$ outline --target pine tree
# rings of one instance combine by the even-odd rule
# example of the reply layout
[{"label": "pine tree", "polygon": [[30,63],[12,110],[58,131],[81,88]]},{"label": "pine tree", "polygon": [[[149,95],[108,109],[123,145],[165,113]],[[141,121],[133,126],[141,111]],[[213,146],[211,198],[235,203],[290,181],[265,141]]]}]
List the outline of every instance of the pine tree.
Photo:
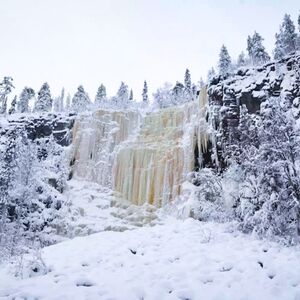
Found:
[{"label": "pine tree", "polygon": [[238,68],[242,67],[246,65],[246,58],[244,52],[241,52],[239,56],[238,55],[237,66]]},{"label": "pine tree", "polygon": [[165,83],[163,87],[158,88],[156,92],[153,94],[154,100],[154,106],[158,108],[163,108],[168,107],[172,105],[174,105],[173,99],[172,86],[170,83]]},{"label": "pine tree", "polygon": [[117,95],[117,105],[122,107],[126,107],[128,103],[129,95],[128,86],[123,82],[121,82],[121,84],[118,90]]},{"label": "pine tree", "polygon": [[251,60],[252,64],[257,65],[263,64],[269,61],[270,57],[267,53],[262,43],[263,39],[259,33],[255,32],[254,32],[253,36],[248,36],[247,43],[247,48],[248,54]]},{"label": "pine tree", "polygon": [[280,27],[280,31],[275,36],[276,40],[275,44],[274,57],[276,59],[282,59],[283,57],[284,56],[289,54],[295,51],[296,47],[297,35],[295,31],[295,26],[292,20],[291,19],[290,15],[286,14],[285,14],[283,22]]},{"label": "pine tree", "polygon": [[12,101],[11,104],[10,108],[8,112],[8,114],[12,114],[16,113],[17,96],[15,96]]},{"label": "pine tree", "polygon": [[7,97],[11,92],[14,87],[12,83],[13,79],[10,77],[4,77],[3,81],[0,84],[0,114],[5,114],[7,110]]},{"label": "pine tree", "polygon": [[192,86],[191,77],[189,69],[186,69],[184,79],[184,83],[185,89],[188,94],[191,94],[192,92]]},{"label": "pine tree", "polygon": [[172,92],[173,98],[173,104],[180,104],[186,101],[185,92],[185,87],[182,83],[177,81],[174,87],[173,88]]},{"label": "pine tree", "polygon": [[54,97],[53,104],[53,111],[56,112],[60,112],[60,97],[56,97],[55,99]]},{"label": "pine tree", "polygon": [[208,84],[216,75],[216,74],[215,70],[212,66],[212,68],[208,70],[207,77]]},{"label": "pine tree", "polygon": [[38,91],[38,96],[37,100],[35,104],[34,111],[37,112],[44,112],[51,111],[52,109],[52,99],[50,91],[50,88],[47,82],[43,84],[39,92]]},{"label": "pine tree", "polygon": [[131,88],[129,96],[129,101],[133,101],[133,91]]},{"label": "pine tree", "polygon": [[218,64],[219,70],[219,74],[222,76],[226,76],[230,73],[231,69],[231,59],[227,49],[225,46],[226,45],[222,45],[219,56],[219,60]]},{"label": "pine tree", "polygon": [[106,100],[107,95],[106,94],[106,87],[102,84],[101,84],[98,89],[97,92],[95,99],[95,103],[98,107],[104,104]]},{"label": "pine tree", "polygon": [[86,111],[91,103],[91,102],[88,95],[85,91],[82,85],[80,85],[72,100],[72,102],[71,109],[74,111],[79,113],[82,112]]},{"label": "pine tree", "polygon": [[66,100],[65,110],[68,111],[70,110],[71,101],[71,97],[70,94],[68,94]]},{"label": "pine tree", "polygon": [[2,106],[0,112],[0,114],[6,114],[7,110],[7,97],[5,97],[2,102]]},{"label": "pine tree", "polygon": [[64,104],[65,90],[63,87],[61,93],[60,98],[59,111],[62,112],[64,111]]},{"label": "pine tree", "polygon": [[300,49],[300,15],[299,13],[298,20],[298,31],[297,42],[297,46],[296,44],[297,48],[298,52]]},{"label": "pine tree", "polygon": [[22,91],[19,98],[19,102],[17,104],[18,112],[22,113],[26,113],[29,112],[29,100],[35,96],[35,93],[33,89],[28,87],[25,87]]},{"label": "pine tree", "polygon": [[144,104],[148,104],[149,103],[148,92],[148,88],[147,83],[148,82],[144,81],[144,85],[142,95],[143,102]]}]

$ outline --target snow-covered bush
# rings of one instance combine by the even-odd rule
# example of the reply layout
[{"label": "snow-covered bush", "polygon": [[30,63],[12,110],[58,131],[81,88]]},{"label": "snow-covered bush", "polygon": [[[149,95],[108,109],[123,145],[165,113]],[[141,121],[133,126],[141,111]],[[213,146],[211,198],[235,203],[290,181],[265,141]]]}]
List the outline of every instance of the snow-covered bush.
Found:
[{"label": "snow-covered bush", "polygon": [[28,139],[26,132],[23,128],[13,130],[1,140],[0,163],[0,188],[1,192],[0,201],[0,251],[2,254],[1,259],[25,252],[31,247],[31,241],[38,240],[42,246],[53,243],[55,240],[56,227],[60,226],[61,219],[58,212],[65,201],[61,193],[65,185],[68,175],[66,151],[61,146],[56,143],[52,137],[40,139],[35,141]]},{"label": "snow-covered bush", "polygon": [[193,172],[189,174],[189,181],[196,186],[195,189],[195,200],[193,204],[192,211],[193,217],[202,221],[207,221],[212,220],[221,221],[226,218],[226,210],[222,196],[223,192],[222,186],[221,177],[211,169],[205,168],[197,172]]},{"label": "snow-covered bush", "polygon": [[300,158],[299,138],[300,136],[298,127],[290,109],[285,106],[286,103],[279,98],[270,98],[261,105],[261,123],[259,127],[249,133],[250,125],[254,125],[253,119],[258,116],[245,115],[240,119],[240,123],[248,126],[240,126],[239,156],[236,160],[240,166],[239,193],[235,206],[235,213],[241,224],[241,228],[246,232],[254,231],[261,236],[278,236],[285,237],[288,242],[294,242],[300,232],[300,170],[299,166]]}]

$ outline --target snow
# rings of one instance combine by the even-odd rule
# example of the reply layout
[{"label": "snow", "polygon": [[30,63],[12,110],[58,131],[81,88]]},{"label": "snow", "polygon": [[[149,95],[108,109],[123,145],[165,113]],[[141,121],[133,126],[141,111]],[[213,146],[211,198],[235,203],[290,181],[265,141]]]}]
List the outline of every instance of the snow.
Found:
[{"label": "snow", "polygon": [[284,247],[275,243],[263,241],[236,231],[233,224],[202,223],[192,219],[180,220],[169,217],[161,224],[152,227],[148,226],[122,232],[107,231],[76,238],[43,249],[42,257],[49,271],[47,274],[29,278],[19,279],[12,276],[9,266],[0,269],[0,299],[223,299],[300,299],[300,249],[296,247]]}]

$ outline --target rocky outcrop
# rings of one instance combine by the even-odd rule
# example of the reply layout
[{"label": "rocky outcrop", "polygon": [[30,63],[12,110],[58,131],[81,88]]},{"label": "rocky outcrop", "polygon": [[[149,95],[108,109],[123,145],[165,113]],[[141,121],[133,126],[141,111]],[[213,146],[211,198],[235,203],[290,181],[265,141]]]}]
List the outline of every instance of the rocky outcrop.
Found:
[{"label": "rocky outcrop", "polygon": [[287,57],[279,61],[265,64],[259,67],[242,67],[233,74],[226,78],[220,76],[212,79],[208,86],[208,99],[210,110],[210,116],[215,132],[217,141],[216,146],[219,159],[222,163],[222,153],[224,146],[233,144],[238,138],[238,130],[240,111],[242,105],[246,106],[250,114],[260,114],[260,105],[267,99],[271,97],[281,97],[287,106],[291,108],[296,118],[300,118],[300,54],[298,53]]},{"label": "rocky outcrop", "polygon": [[5,126],[1,126],[0,133],[1,136],[10,136],[17,132],[24,131],[27,133],[27,136],[30,140],[35,141],[42,138],[46,138],[52,135],[57,143],[62,146],[67,146],[71,144],[72,138],[71,129],[73,128],[75,116],[72,114],[57,114],[47,113],[49,114],[33,115],[22,115],[20,114],[9,117],[6,121]]},{"label": "rocky outcrop", "polygon": [[281,96],[291,100],[291,106],[294,99],[300,97],[300,54],[296,54],[275,62],[266,64],[260,67],[245,68],[245,67],[238,70],[228,78],[216,77],[210,82],[208,90],[209,100],[209,105],[222,106],[228,106],[228,102],[231,105],[245,105],[250,113],[255,113],[259,112],[260,104],[266,99],[270,97],[276,97]]}]

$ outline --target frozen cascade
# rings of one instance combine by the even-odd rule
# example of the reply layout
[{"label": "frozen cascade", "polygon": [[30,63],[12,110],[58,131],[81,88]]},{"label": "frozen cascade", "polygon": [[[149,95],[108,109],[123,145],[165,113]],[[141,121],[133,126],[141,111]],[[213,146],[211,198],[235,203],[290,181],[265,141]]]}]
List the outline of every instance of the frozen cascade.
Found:
[{"label": "frozen cascade", "polygon": [[117,191],[126,199],[134,204],[141,205],[145,203],[151,204],[157,207],[163,206],[176,198],[182,192],[182,183],[185,181],[187,173],[194,171],[195,161],[194,149],[197,144],[200,155],[207,150],[208,135],[207,124],[205,119],[206,111],[206,92],[203,88],[199,98],[200,103],[194,102],[190,102],[183,105],[164,109],[156,112],[151,113],[145,116],[141,124],[141,130],[134,141],[128,141],[123,143],[118,152],[114,162],[113,175],[113,187]]},{"label": "frozen cascade", "polygon": [[[136,205],[150,204],[160,207],[174,200],[182,191],[182,184],[186,179],[186,175],[195,169],[195,148],[198,147],[199,156],[207,151],[208,137],[208,127],[205,119],[206,113],[206,92],[204,88],[200,94],[199,101],[192,101],[179,106],[171,107],[149,113],[143,116],[136,112],[130,111],[120,112],[100,110],[90,116],[82,116],[76,121],[73,133],[74,148],[72,161],[73,167],[73,175],[77,178],[81,178],[95,182],[107,187],[111,187],[122,198]],[[198,162],[201,166],[201,158]]]},{"label": "frozen cascade", "polygon": [[134,134],[138,126],[140,118],[140,114],[134,111],[128,111],[124,112],[100,110],[90,115],[82,115],[76,120],[73,131],[73,154],[71,163],[73,175],[76,178],[83,178],[83,179],[95,182],[105,187],[111,187],[112,177],[111,179],[112,173],[111,172],[115,153],[118,146],[123,141],[128,139],[130,135]]}]

